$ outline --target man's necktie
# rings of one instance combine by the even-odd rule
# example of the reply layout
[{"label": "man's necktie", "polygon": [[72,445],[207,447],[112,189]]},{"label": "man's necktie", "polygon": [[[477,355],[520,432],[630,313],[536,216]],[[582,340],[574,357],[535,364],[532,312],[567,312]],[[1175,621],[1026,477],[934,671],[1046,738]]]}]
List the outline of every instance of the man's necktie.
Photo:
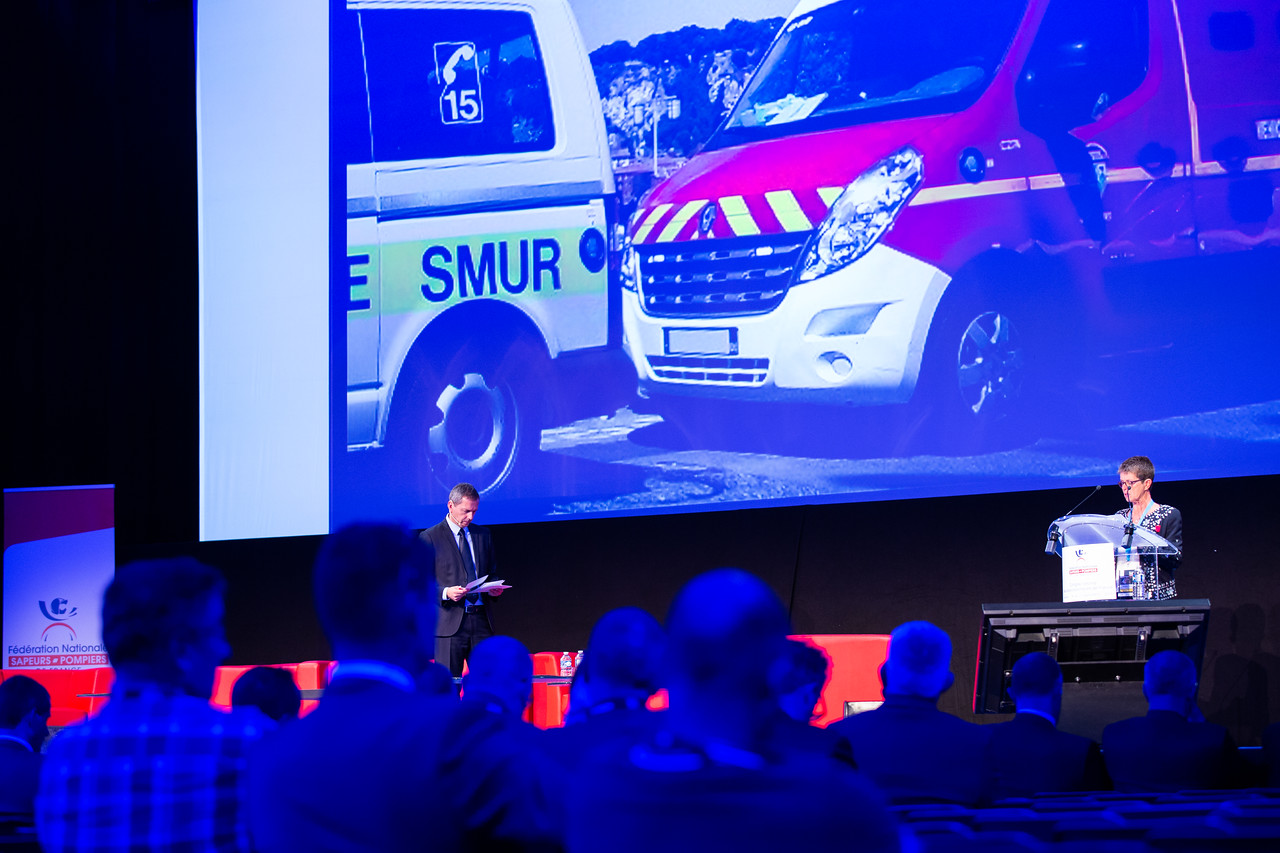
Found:
[{"label": "man's necktie", "polygon": [[467,540],[467,536],[465,528],[461,528],[458,533],[458,542],[465,570],[469,581],[476,579],[478,575],[469,544]]}]

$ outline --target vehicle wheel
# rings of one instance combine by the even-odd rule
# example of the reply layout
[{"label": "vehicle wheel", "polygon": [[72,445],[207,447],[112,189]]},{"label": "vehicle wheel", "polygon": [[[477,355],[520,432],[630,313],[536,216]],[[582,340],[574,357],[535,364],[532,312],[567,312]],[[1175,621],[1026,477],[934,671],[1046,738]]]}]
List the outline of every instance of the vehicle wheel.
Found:
[{"label": "vehicle wheel", "polygon": [[914,438],[923,438],[926,445],[964,452],[999,449],[1027,436],[1026,429],[1040,392],[1038,331],[1028,320],[1026,308],[993,291],[957,283],[945,294],[928,337],[921,373],[908,415],[908,428]]},{"label": "vehicle wheel", "polygon": [[406,410],[400,414],[400,440],[418,479],[422,500],[430,502],[458,482],[471,482],[483,496],[508,487],[517,469],[538,446],[541,430],[529,381],[542,357],[536,348],[519,341],[496,356],[472,345],[461,348],[445,363],[424,366],[415,379]]}]

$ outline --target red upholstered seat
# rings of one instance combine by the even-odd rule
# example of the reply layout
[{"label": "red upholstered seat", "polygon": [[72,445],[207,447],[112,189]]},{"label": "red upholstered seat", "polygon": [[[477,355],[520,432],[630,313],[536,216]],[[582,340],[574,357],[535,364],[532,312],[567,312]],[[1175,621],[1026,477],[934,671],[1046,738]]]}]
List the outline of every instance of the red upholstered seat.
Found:
[{"label": "red upholstered seat", "polygon": [[[532,688],[532,699],[524,715],[525,720],[543,729],[563,726],[569,698],[569,685],[548,684],[535,682]],[[534,675],[556,676],[560,674],[559,661],[562,653],[552,652],[538,652],[531,655]]]},{"label": "red upholstered seat", "polygon": [[824,651],[831,660],[830,677],[819,701],[815,724],[824,727],[830,723],[843,719],[845,702],[879,702],[884,698],[878,670],[887,657],[889,635],[824,634],[820,635],[796,635],[792,638],[801,640]]},{"label": "red upholstered seat", "polygon": [[[328,683],[336,662],[326,661],[308,661],[300,663],[268,664],[266,665],[289,671],[295,684],[301,691],[312,690],[323,690]],[[214,686],[210,701],[211,705],[222,710],[229,710],[231,706],[231,697],[235,682],[247,671],[257,665],[219,666],[215,673]],[[303,698],[299,713],[300,717],[310,713],[318,704],[318,699]]]},{"label": "red upholstered seat", "polygon": [[72,670],[52,669],[9,669],[1,671],[4,678],[19,674],[28,676],[42,684],[50,692],[52,706],[49,725],[56,727],[74,724],[82,721],[91,713],[96,713],[105,702],[105,697],[94,697],[86,694],[109,692],[115,674],[110,667],[98,667],[87,669]]}]

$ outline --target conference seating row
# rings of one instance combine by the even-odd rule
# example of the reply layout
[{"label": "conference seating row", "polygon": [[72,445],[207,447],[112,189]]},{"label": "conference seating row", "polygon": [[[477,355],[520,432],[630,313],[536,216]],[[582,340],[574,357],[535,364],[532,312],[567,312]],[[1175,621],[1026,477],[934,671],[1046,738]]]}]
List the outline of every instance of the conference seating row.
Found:
[{"label": "conference seating row", "polygon": [[896,806],[900,819],[908,825],[926,853],[1152,853],[1199,853],[1203,851],[1280,851],[1280,789],[1256,788],[1230,791],[1212,790],[1157,794],[1107,792],[1051,794],[1002,801],[983,809],[941,804]]},{"label": "conference seating row", "polygon": [[[800,639],[824,650],[832,661],[830,680],[818,703],[816,724],[824,726],[845,716],[846,705],[865,707],[879,703],[882,697],[878,671],[887,653],[889,635],[795,635]],[[97,713],[107,703],[114,678],[114,670],[108,667],[78,670],[0,670],[0,681],[13,674],[25,674],[41,682],[51,694],[53,709],[50,721],[52,727],[71,725]],[[525,713],[526,720],[543,729],[562,726],[569,703],[569,685],[540,682],[534,684],[532,701]],[[299,663],[268,664],[289,671],[303,696],[301,712],[304,716],[314,709],[336,666],[333,661],[307,661]],[[228,710],[235,681],[253,666],[247,665],[218,666],[210,704]],[[532,655],[534,676],[559,676],[560,652],[539,652]],[[665,692],[661,692],[648,703],[655,710],[666,707]]]}]

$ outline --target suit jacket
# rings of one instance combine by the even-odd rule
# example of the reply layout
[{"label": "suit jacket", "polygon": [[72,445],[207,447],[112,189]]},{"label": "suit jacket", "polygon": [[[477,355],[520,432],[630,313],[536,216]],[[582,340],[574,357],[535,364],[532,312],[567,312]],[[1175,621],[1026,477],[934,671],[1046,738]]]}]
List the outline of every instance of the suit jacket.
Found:
[{"label": "suit jacket", "polygon": [[[422,531],[419,537],[434,547],[436,580],[440,590],[450,586],[464,586],[469,582],[459,545],[446,520]],[[493,575],[497,570],[490,534],[486,528],[473,524],[468,527],[478,576]],[[464,611],[463,602],[446,601],[438,591],[436,599],[438,610],[436,636],[441,637],[452,637],[459,629]],[[486,606],[483,610],[492,632],[493,622],[490,611],[493,597],[483,593],[482,598]]]},{"label": "suit jacket", "polygon": [[464,706],[455,699],[411,693],[383,681],[338,675],[313,713],[282,728],[264,740],[249,762],[249,820],[255,848],[261,851],[331,850],[366,851],[541,849],[554,841],[555,833],[538,763],[531,760],[526,749],[506,736],[502,719],[480,708]]},{"label": "suit jacket", "polygon": [[1143,717],[1135,717],[1110,724],[1103,731],[1102,747],[1108,771],[1117,791],[1166,792],[1193,789],[1237,787],[1241,784],[1242,763],[1238,756],[1235,743],[1224,727],[1208,722],[1191,722],[1176,712],[1153,710]]},{"label": "suit jacket", "polygon": [[889,694],[879,708],[831,724],[828,729],[849,738],[857,768],[879,786],[894,804],[945,802],[974,806],[989,801],[991,791],[990,779],[983,760],[989,735],[985,727],[964,721],[937,708],[935,701],[917,697]]},{"label": "suit jacket", "polygon": [[994,798],[1027,797],[1046,792],[1088,791],[1108,789],[1111,785],[1097,744],[1087,738],[1058,730],[1050,720],[1035,714],[1019,713],[1010,721],[989,727],[988,762],[995,787]]}]

